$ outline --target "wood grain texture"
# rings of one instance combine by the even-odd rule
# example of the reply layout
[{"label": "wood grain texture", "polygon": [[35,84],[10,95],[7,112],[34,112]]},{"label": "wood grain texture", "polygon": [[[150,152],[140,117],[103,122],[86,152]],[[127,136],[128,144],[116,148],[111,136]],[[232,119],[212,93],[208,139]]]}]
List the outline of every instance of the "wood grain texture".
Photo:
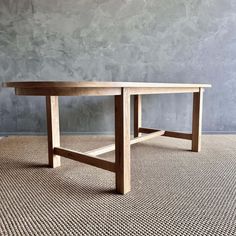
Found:
[{"label": "wood grain texture", "polygon": [[[169,131],[164,131],[162,135],[163,136],[175,138],[190,140],[192,140],[192,134],[188,133],[179,132]],[[147,128],[141,127],[140,129],[139,127],[139,132],[149,134],[159,131],[160,131],[162,130]]]},{"label": "wood grain texture", "polygon": [[139,133],[139,128],[141,127],[142,123],[142,106],[141,95],[134,95],[134,137],[137,137],[141,135],[141,133]]},{"label": "wood grain texture", "polygon": [[[192,140],[192,150],[197,152],[201,150],[202,102],[204,88],[211,86],[206,84],[181,84],[159,83],[145,83],[123,82],[10,82],[3,85],[6,87],[14,87],[17,95],[21,95],[46,96],[48,137],[48,148],[49,166],[54,168],[61,165],[61,161],[60,156],[62,156],[110,171],[115,172],[116,178],[116,190],[118,193],[125,194],[131,190],[131,176],[130,153],[130,145],[159,136],[165,136]],[[115,95],[115,145],[111,145],[83,153],[77,152],[60,147],[59,114],[58,96],[86,96],[98,96]],[[188,134],[169,131],[164,131],[146,128],[141,127],[142,108],[141,103],[141,94],[167,94],[169,93],[193,93],[193,123],[192,134]],[[130,96],[134,94],[134,139],[130,140]],[[96,158],[96,155],[100,155],[115,150],[115,163],[110,162]],[[147,135],[139,135],[142,133],[147,133]]]},{"label": "wood grain texture", "polygon": [[154,87],[134,87],[130,88],[130,94],[132,95],[157,94],[165,94],[182,93],[192,93],[197,92],[199,91],[199,87],[185,87],[183,84],[183,87],[178,86],[174,87],[175,86]]},{"label": "wood grain texture", "polygon": [[150,83],[128,82],[74,82],[52,81],[36,81],[34,82],[30,81],[24,82],[11,82],[3,83],[3,87],[14,87],[16,95],[41,96],[96,96],[117,95],[121,95],[121,89],[124,88],[130,89],[129,90],[130,95],[153,94],[158,94],[181,93],[191,93],[198,92],[200,88],[209,87],[212,85],[204,84],[200,84],[160,83]]},{"label": "wood grain texture", "polygon": [[143,136],[137,137],[132,140],[131,139],[131,144],[135,144],[141,142],[146,141],[150,139],[164,135],[165,131],[160,130],[160,131],[153,132],[149,134]]},{"label": "wood grain texture", "polygon": [[71,150],[59,147],[58,148],[54,148],[54,154],[62,156],[73,160],[81,162],[87,164],[106,170],[113,172],[115,172],[115,163],[110,162],[105,160],[99,159],[94,156],[88,155],[84,153],[78,152]]},{"label": "wood grain texture", "polygon": [[202,126],[202,118],[203,94],[204,90],[200,88],[198,93],[194,93],[193,96],[193,112],[192,131],[192,151],[195,152],[200,152],[201,150],[201,144]]},{"label": "wood grain texture", "polygon": [[118,96],[115,96],[115,152],[116,174],[116,190],[118,193],[125,194],[131,190],[131,172],[130,167],[131,169],[130,162],[130,95],[127,88],[122,88],[122,95]]},{"label": "wood grain texture", "polygon": [[86,81],[80,82],[76,82],[70,81],[72,82],[56,81],[25,81],[21,82],[10,82],[2,83],[3,87],[25,88],[55,88],[59,87],[64,88],[68,87],[70,88],[81,87],[79,88],[103,87],[103,88],[107,87],[111,87],[116,88],[114,87],[133,88],[137,87],[144,88],[170,88],[168,87],[176,88],[180,87],[181,88],[194,88],[207,87],[211,87],[211,85],[207,84],[196,84],[174,83],[160,83],[128,82],[102,82],[96,81],[84,82]]},{"label": "wood grain texture", "polygon": [[33,96],[103,96],[120,95],[121,93],[121,88],[117,87],[118,88],[106,87],[97,87],[99,88],[91,87],[84,88],[82,87],[52,87],[48,88],[48,87],[43,88],[43,87],[34,88],[26,87],[28,88],[22,87],[17,87],[15,90],[16,95]]},{"label": "wood grain texture", "polygon": [[171,131],[165,131],[164,135],[163,136],[175,138],[181,139],[192,140],[192,134],[190,133],[177,132]]},{"label": "wood grain texture", "polygon": [[[133,139],[130,140],[130,145],[131,145],[144,141],[160,136],[161,136],[166,132],[164,131],[156,131],[154,132],[150,132],[150,134],[143,136],[137,137]],[[88,155],[91,155],[96,156],[104,154],[115,150],[115,144],[111,144],[104,147],[99,148],[89,151],[84,154]]]},{"label": "wood grain texture", "polygon": [[98,156],[106,153],[111,152],[115,150],[115,144],[111,144],[109,145],[95,149],[91,150],[86,152],[85,154],[89,155]]},{"label": "wood grain texture", "polygon": [[46,105],[47,119],[47,123],[48,143],[48,152],[49,166],[53,168],[59,167],[61,164],[61,160],[60,156],[54,154],[54,147],[59,147],[60,145],[60,137],[59,118],[59,110],[58,97],[52,96],[47,96],[46,99]]},{"label": "wood grain texture", "polygon": [[[31,87],[33,88],[27,87],[16,87],[15,90],[16,95],[33,96],[101,96],[120,95],[122,87],[36,87]],[[154,94],[163,94],[184,93],[194,93],[199,91],[199,87],[151,87],[153,88],[145,87],[133,87],[129,89],[131,95]]]}]

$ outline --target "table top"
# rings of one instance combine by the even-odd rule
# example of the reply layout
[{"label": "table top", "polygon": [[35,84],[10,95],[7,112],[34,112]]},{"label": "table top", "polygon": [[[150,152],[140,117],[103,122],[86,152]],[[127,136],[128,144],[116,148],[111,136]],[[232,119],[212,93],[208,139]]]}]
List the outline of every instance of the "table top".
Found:
[{"label": "table top", "polygon": [[137,82],[113,82],[89,81],[75,82],[69,81],[71,82],[63,81],[22,81],[20,82],[9,82],[3,83],[3,87],[25,88],[204,88],[211,87],[211,85],[209,84],[196,84],[176,83],[159,83]]}]

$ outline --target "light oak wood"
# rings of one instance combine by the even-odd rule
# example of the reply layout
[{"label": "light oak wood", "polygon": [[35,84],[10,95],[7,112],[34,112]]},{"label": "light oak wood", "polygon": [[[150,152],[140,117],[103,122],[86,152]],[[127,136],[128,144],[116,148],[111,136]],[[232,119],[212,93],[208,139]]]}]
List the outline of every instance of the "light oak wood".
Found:
[{"label": "light oak wood", "polygon": [[111,144],[109,145],[95,149],[91,150],[85,153],[88,155],[98,156],[103,154],[111,152],[115,150],[115,144]]},{"label": "light oak wood", "polygon": [[138,87],[130,88],[130,94],[132,95],[136,95],[153,94],[165,94],[182,93],[191,93],[199,91],[199,88],[197,87],[184,87],[186,86],[181,87],[177,86],[178,87],[150,87],[152,88],[146,87]]},{"label": "light oak wood", "polygon": [[160,131],[153,132],[147,135],[138,137],[133,139],[132,141],[131,139],[131,144],[135,144],[141,142],[146,141],[153,138],[164,135],[165,131],[158,130]]},{"label": "light oak wood", "polygon": [[192,134],[190,133],[174,132],[172,131],[165,131],[164,135],[163,136],[175,138],[181,139],[192,140]]},{"label": "light oak wood", "polygon": [[98,81],[80,82],[60,81],[24,81],[20,82],[10,82],[2,83],[3,87],[28,88],[52,88],[61,87],[65,88],[66,87],[73,88],[77,87],[84,88],[89,88],[93,87],[100,88],[110,87],[117,88],[117,87],[122,88],[120,87],[127,88],[133,88],[137,87],[144,88],[179,88],[177,87],[184,88],[194,88],[207,87],[211,87],[211,85],[207,84],[196,84],[174,83],[158,83],[136,82],[108,82]]},{"label": "light oak wood", "polygon": [[161,130],[150,128],[148,128],[140,127],[139,130],[140,133],[148,134],[159,131]]},{"label": "light oak wood", "polygon": [[142,106],[141,95],[134,95],[134,137],[138,137],[142,134],[139,133],[139,128],[141,127],[142,123]]},{"label": "light oak wood", "polygon": [[[190,140],[192,140],[192,134],[188,133],[177,132],[169,131],[164,131],[163,136],[165,136],[175,138]],[[139,130],[140,133],[145,133],[149,134],[154,132],[161,131],[157,129],[144,128],[143,127],[139,128]]]},{"label": "light oak wood", "polygon": [[59,118],[59,110],[58,97],[53,96],[50,96],[46,97],[46,102],[47,122],[48,142],[48,152],[49,166],[53,168],[59,167],[61,165],[61,161],[60,156],[54,154],[54,147],[60,146],[60,137]]},{"label": "light oak wood", "polygon": [[196,152],[200,152],[201,150],[201,144],[202,126],[202,114],[203,98],[203,94],[204,90],[200,88],[199,91],[199,92],[193,94],[193,112],[192,131],[192,151]]},{"label": "light oak wood", "polygon": [[130,153],[130,95],[127,89],[123,87],[122,91],[122,95],[118,96],[115,96],[115,153],[116,173],[116,190],[118,193],[125,194],[131,190],[131,186]]},{"label": "light oak wood", "polygon": [[55,147],[57,148],[54,148],[54,154],[58,155],[74,160],[100,168],[106,170],[113,172],[116,172],[116,168],[115,163],[96,158],[95,156],[87,155],[83,153],[79,152],[77,152],[67,149],[59,147]]},{"label": "light oak wood", "polygon": [[[16,87],[15,90],[16,95],[33,96],[103,96],[120,95],[121,93],[121,88],[117,87],[106,87],[102,88],[98,87],[89,87],[85,88],[81,87],[64,87],[66,88],[60,87],[44,87],[34,88]],[[154,94],[162,94],[185,93],[191,93],[198,92],[200,88],[196,87],[151,87],[153,88],[145,87],[137,87],[139,88],[133,87],[135,88],[129,88],[130,94],[131,95]]]},{"label": "light oak wood", "polygon": [[103,88],[92,88],[94,87],[88,88],[84,88],[76,87],[72,88],[68,87],[63,88],[63,87],[42,88],[22,88],[20,87],[15,89],[15,91],[16,95],[31,96],[81,96],[103,96],[120,95],[121,93],[121,88],[111,88],[107,87]]},{"label": "light oak wood", "polygon": [[[155,137],[162,136],[165,132],[166,131],[162,131],[158,130],[160,131],[155,131],[150,133],[150,134],[143,136],[137,137],[131,140],[130,141],[130,145],[137,144],[137,143],[145,141]],[[110,144],[112,145],[107,145],[107,146],[92,150],[85,153],[85,154],[89,155],[98,156],[106,153],[111,152],[115,150],[115,144]]]},{"label": "light oak wood", "polygon": [[[150,83],[128,82],[78,82],[38,81],[36,82],[28,81],[22,82],[13,82],[3,83],[3,87],[14,87],[17,95],[40,96],[46,96],[48,134],[48,147],[49,165],[52,167],[60,166],[60,156],[62,156],[100,168],[114,172],[116,176],[116,189],[118,193],[125,194],[131,190],[130,153],[130,145],[159,136],[164,136],[192,140],[192,150],[198,152],[201,148],[202,107],[203,92],[205,88],[212,86],[208,84],[188,84],[166,83]],[[110,145],[83,153],[65,149],[60,147],[59,117],[58,96],[110,96],[115,95],[115,144]],[[170,131],[164,131],[141,127],[142,112],[141,95],[146,94],[169,94],[171,93],[193,93],[193,115],[192,134],[181,133]],[[130,96],[134,94],[134,139],[130,140]],[[110,162],[96,158],[96,156],[109,152],[115,150],[115,163]],[[141,135],[143,133],[148,135]]]},{"label": "light oak wood", "polygon": [[155,94],[183,93],[191,93],[198,92],[200,88],[210,87],[212,85],[204,84],[189,84],[167,83],[150,83],[128,82],[75,82],[53,81],[37,81],[33,82],[27,81],[22,82],[11,82],[3,83],[3,87],[14,87],[17,95],[40,96],[100,96],[121,95],[121,89],[124,88],[130,89],[129,90],[130,95]]}]

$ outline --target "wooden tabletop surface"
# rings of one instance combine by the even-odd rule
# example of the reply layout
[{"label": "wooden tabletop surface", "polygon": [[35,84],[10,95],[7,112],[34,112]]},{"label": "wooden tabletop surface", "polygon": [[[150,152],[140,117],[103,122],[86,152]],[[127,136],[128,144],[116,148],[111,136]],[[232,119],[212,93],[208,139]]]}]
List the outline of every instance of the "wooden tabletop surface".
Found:
[{"label": "wooden tabletop surface", "polygon": [[211,85],[209,84],[197,84],[175,83],[157,83],[135,82],[101,82],[95,81],[84,82],[80,82],[52,81],[24,81],[22,82],[9,82],[3,83],[3,87],[25,88],[79,88],[115,88],[122,87],[129,88],[127,87],[134,88],[187,88],[202,88],[211,87]]}]

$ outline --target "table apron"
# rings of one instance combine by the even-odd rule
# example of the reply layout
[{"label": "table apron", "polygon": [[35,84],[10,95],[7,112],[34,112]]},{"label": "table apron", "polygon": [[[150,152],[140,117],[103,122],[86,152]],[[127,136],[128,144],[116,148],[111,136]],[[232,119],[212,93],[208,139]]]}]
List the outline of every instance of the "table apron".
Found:
[{"label": "table apron", "polygon": [[[66,87],[62,88],[59,87],[55,88],[39,88],[41,87],[36,88],[32,88],[18,87],[19,88],[15,88],[15,91],[16,95],[41,96],[110,96],[121,95],[122,91],[123,88],[118,87],[118,88],[113,87],[105,88],[107,87],[95,88],[81,88],[77,87],[69,88]],[[185,87],[187,88],[182,87],[156,88],[147,88],[142,87],[138,88],[126,88],[126,91],[131,95],[155,94],[164,94],[187,93],[192,93],[199,92],[200,88],[196,87],[190,88],[192,87]]]},{"label": "table apron", "polygon": [[108,96],[121,95],[121,88],[104,88],[106,87],[98,88],[81,88],[77,87],[69,88],[42,88],[25,88],[21,87],[19,88],[15,88],[15,91],[16,95],[41,96]]},{"label": "table apron", "polygon": [[199,92],[200,88],[198,87],[192,87],[194,88],[189,87],[183,88],[185,87],[176,87],[162,88],[164,87],[156,88],[148,88],[142,87],[144,88],[139,87],[141,88],[129,88],[129,91],[130,95],[134,95],[155,94],[166,94],[183,93],[192,93]]}]

